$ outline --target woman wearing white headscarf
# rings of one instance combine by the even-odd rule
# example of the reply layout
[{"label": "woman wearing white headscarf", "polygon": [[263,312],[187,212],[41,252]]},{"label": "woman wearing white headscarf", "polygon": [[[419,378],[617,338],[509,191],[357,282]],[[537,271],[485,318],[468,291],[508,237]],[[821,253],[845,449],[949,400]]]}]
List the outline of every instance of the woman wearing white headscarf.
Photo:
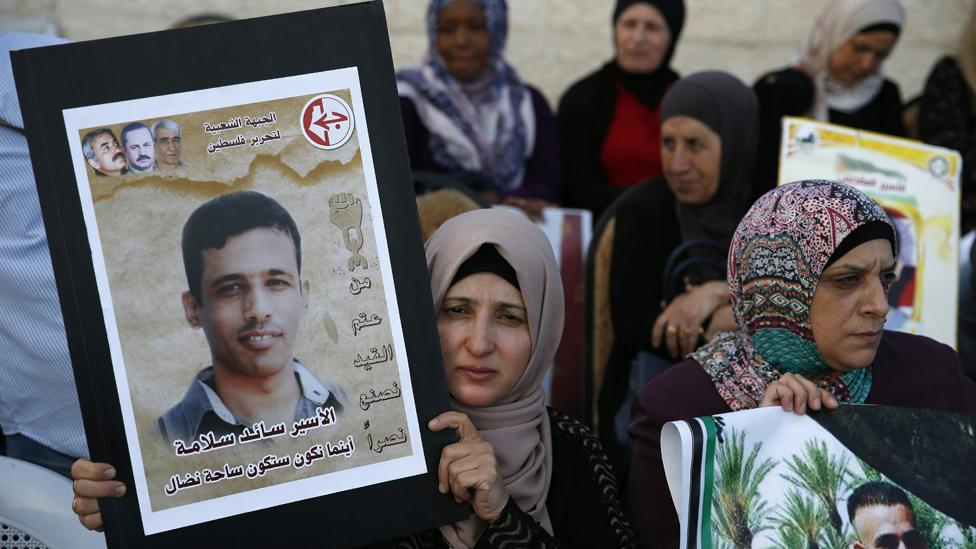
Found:
[{"label": "woman wearing white headscarf", "polygon": [[[438,469],[438,490],[472,507],[469,519],[384,544],[402,548],[578,547],[615,549],[632,546],[632,534],[623,516],[618,487],[595,435],[571,418],[547,408],[541,384],[560,342],[564,319],[564,297],[558,266],[546,235],[522,215],[500,210],[482,209],[461,214],[445,222],[425,244],[444,367],[453,410],[442,413],[427,424],[432,431],[456,430],[459,441],[443,448]],[[96,498],[117,496],[122,484],[110,479],[114,472],[109,465],[80,460],[73,467],[75,498],[71,506],[86,527],[100,529],[102,522]]]},{"label": "woman wearing white headscarf", "polygon": [[782,116],[804,116],[818,120],[896,136],[904,135],[901,113],[902,103],[897,85],[884,77],[881,66],[893,49],[904,24],[904,10],[898,0],[831,0],[817,18],[806,43],[793,66],[762,76],[754,85],[760,104],[761,135],[757,167],[758,180],[769,189],[776,183],[780,145],[781,121]]}]

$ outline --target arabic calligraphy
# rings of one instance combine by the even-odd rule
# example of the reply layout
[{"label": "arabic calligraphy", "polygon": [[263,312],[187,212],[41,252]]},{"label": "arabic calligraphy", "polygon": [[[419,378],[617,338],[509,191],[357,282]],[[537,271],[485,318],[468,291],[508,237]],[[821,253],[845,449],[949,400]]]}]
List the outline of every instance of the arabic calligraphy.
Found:
[{"label": "arabic calligraphy", "polygon": [[371,288],[371,281],[369,277],[365,277],[361,280],[353,277],[349,286],[351,295],[359,295],[362,291],[362,290]]},{"label": "arabic calligraphy", "polygon": [[241,146],[247,143],[242,134],[238,134],[235,139],[231,141],[227,141],[223,139],[219,139],[217,142],[208,144],[207,150],[209,154],[212,154],[220,151],[226,148]]},{"label": "arabic calligraphy", "polygon": [[223,122],[216,124],[204,123],[203,126],[208,133],[215,135],[227,130],[240,128],[242,125],[242,119],[239,117],[229,118],[226,122]]},{"label": "arabic calligraphy", "polygon": [[397,383],[393,383],[391,388],[386,389],[377,394],[375,389],[371,389],[369,395],[364,393],[360,394],[359,404],[361,409],[365,411],[374,403],[401,397],[401,392]]},{"label": "arabic calligraphy", "polygon": [[277,116],[274,111],[270,111],[266,116],[259,118],[253,118],[246,116],[244,118],[244,124],[253,127],[251,128],[256,128],[276,122]]},{"label": "arabic calligraphy", "polygon": [[[278,456],[274,454],[267,454],[259,461],[233,467],[225,463],[221,469],[212,470],[207,468],[182,475],[173,474],[164,489],[166,496],[172,496],[180,491],[196,487],[202,484],[213,484],[229,479],[244,477],[251,480],[264,476],[270,471],[290,466],[297,470],[308,467],[318,460],[342,456],[348,459],[357,451],[352,433],[351,434],[335,443],[314,444],[305,451],[294,454],[294,460],[290,455]],[[387,446],[402,442],[386,442]]]},{"label": "arabic calligraphy", "polygon": [[343,456],[347,458],[351,457],[355,450],[355,447],[352,435],[350,433],[344,441],[341,441],[334,445],[330,442],[326,442],[326,451],[329,457]]},{"label": "arabic calligraphy", "polygon": [[[216,123],[204,123],[203,127],[209,134],[216,135],[222,132],[247,126],[255,129],[277,122],[277,115],[273,110],[266,115],[261,117],[239,116],[231,118],[224,122]],[[207,153],[212,154],[222,151],[223,149],[241,146],[247,144],[251,147],[261,146],[270,141],[281,139],[280,129],[276,129],[275,131],[252,137],[248,140],[243,134],[239,134],[232,140],[219,139],[215,142],[207,144]]]},{"label": "arabic calligraphy", "polygon": [[382,323],[382,319],[377,314],[373,314],[371,317],[367,318],[367,313],[362,312],[357,319],[353,319],[351,322],[353,330],[354,337],[366,327],[375,326]]},{"label": "arabic calligraphy", "polygon": [[387,344],[382,347],[382,356],[376,347],[371,347],[369,355],[365,358],[358,353],[356,359],[354,359],[354,367],[362,368],[366,371],[370,371],[373,365],[389,361],[394,358],[392,344]]},{"label": "arabic calligraphy", "polygon": [[235,445],[236,443],[236,438],[234,434],[230,433],[218,438],[217,438],[212,431],[200,435],[198,440],[189,445],[182,440],[178,439],[173,441],[175,452],[177,456],[185,456],[200,453],[205,453],[214,450]]},{"label": "arabic calligraphy", "polygon": [[344,243],[347,249],[353,254],[348,261],[348,268],[351,273],[357,266],[364,270],[368,269],[368,261],[359,252],[365,243],[361,227],[362,223],[362,205],[360,200],[350,193],[338,193],[332,195],[329,200],[330,213],[329,218],[330,222],[338,228],[342,233]]},{"label": "arabic calligraphy", "polygon": [[264,421],[259,421],[250,428],[246,427],[243,430],[238,436],[238,444],[245,444],[259,440],[267,439],[283,435],[287,432],[285,423],[279,423],[270,428],[267,428]]},{"label": "arabic calligraphy", "polygon": [[381,453],[384,448],[395,445],[403,444],[407,442],[407,436],[402,428],[398,428],[398,433],[393,433],[381,439],[379,439],[374,443],[371,433],[367,435],[367,439],[369,448],[376,453]]},{"label": "arabic calligraphy", "polygon": [[274,132],[260,136],[256,136],[252,137],[249,146],[254,147],[263,145],[266,141],[276,140],[281,138],[280,130],[275,130]]},{"label": "arabic calligraphy", "polygon": [[333,405],[326,408],[316,407],[316,415],[293,422],[290,436],[296,438],[304,435],[310,430],[325,426],[332,425],[336,422],[336,415]]}]

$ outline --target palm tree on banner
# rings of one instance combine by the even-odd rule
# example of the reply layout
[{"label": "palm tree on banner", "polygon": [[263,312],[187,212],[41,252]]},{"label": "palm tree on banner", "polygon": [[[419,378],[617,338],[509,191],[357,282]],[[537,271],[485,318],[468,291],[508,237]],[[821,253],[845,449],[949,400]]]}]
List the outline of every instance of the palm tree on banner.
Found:
[{"label": "palm tree on banner", "polygon": [[820,539],[822,528],[827,518],[827,513],[812,496],[808,497],[803,495],[799,490],[791,489],[787,494],[786,503],[782,506],[779,514],[773,518],[777,526],[777,530],[780,534],[780,543],[776,546],[784,549],[797,549],[803,547],[807,549],[821,549]]},{"label": "palm tree on banner", "polygon": [[784,479],[797,487],[807,491],[819,498],[827,513],[831,524],[838,534],[843,534],[843,521],[837,509],[837,497],[847,486],[847,478],[852,474],[847,464],[849,456],[841,454],[832,458],[824,441],[808,440],[805,444],[804,453],[797,455],[793,455],[787,463],[792,473],[783,475]]},{"label": "palm tree on banner", "polygon": [[762,445],[756,442],[747,454],[745,450],[744,433],[732,430],[724,442],[718,445],[716,461],[713,508],[715,519],[713,529],[736,549],[750,549],[754,535],[767,529],[765,518],[768,503],[760,497],[759,486],[775,465],[774,461],[768,458],[760,462],[756,462]]}]

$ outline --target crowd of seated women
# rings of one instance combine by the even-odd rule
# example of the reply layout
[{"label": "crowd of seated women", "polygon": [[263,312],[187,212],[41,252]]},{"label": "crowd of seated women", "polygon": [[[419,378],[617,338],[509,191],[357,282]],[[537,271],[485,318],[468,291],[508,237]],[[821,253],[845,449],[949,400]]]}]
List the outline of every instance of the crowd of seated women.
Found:
[{"label": "crowd of seated women", "polygon": [[[545,99],[504,60],[508,10],[504,0],[431,0],[427,18],[429,48],[421,63],[397,74],[411,168],[463,188],[485,203],[515,205],[535,217],[547,204],[585,208],[616,217],[609,291],[616,338],[601,404],[605,417],[623,418],[600,436],[615,451],[612,468],[596,436],[574,419],[546,408],[541,384],[562,335],[565,299],[554,255],[543,233],[524,217],[502,210],[474,209],[446,221],[426,242],[431,291],[452,407],[427,423],[431,430],[455,429],[459,440],[442,450],[438,490],[470,505],[469,519],[388,543],[398,547],[495,547],[517,538],[519,547],[673,547],[678,543],[677,520],[661,466],[660,431],[667,421],[767,406],[799,413],[853,402],[976,413],[976,383],[964,376],[957,352],[928,338],[883,330],[899,243],[892,222],[879,205],[857,190],[834,181],[800,181],[774,188],[781,116],[798,115],[895,135],[904,134],[900,91],[880,70],[903,30],[905,12],[897,0],[829,0],[794,64],[761,76],[752,89],[727,72],[707,71],[681,77],[669,66],[686,20],[683,0],[617,1],[612,14],[615,57],[567,89],[554,116]],[[970,228],[976,154],[976,30],[971,22],[958,52],[936,64],[921,101],[919,131],[927,141],[959,150],[965,158],[963,223]],[[103,527],[97,499],[126,493],[110,465],[81,460],[74,464],[74,510],[89,529]],[[477,362],[493,369],[489,380],[465,374],[465,365]],[[649,368],[662,373],[642,377],[634,394],[626,395],[634,374]],[[784,291],[795,297],[788,305],[768,297]],[[678,253],[685,270],[668,272]]]}]

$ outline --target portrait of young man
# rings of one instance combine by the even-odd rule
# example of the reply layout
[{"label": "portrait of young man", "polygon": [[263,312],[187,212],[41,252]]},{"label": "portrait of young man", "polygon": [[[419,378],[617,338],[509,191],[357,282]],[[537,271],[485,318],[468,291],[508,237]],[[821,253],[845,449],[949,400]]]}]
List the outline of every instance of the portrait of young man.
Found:
[{"label": "portrait of young man", "polygon": [[309,283],[301,277],[301,237],[293,217],[276,201],[258,192],[245,191],[226,194],[202,204],[188,218],[182,232],[182,250],[188,290],[181,295],[187,324],[202,331],[210,350],[211,364],[198,372],[182,399],[158,419],[162,434],[171,444],[177,439],[189,442],[212,431],[217,438],[231,432],[236,434],[262,420],[269,427],[316,415],[316,407],[334,406],[338,414],[346,400],[340,388],[315,376],[294,356],[295,338],[309,302]]},{"label": "portrait of young man", "polygon": [[881,481],[873,481],[860,485],[850,496],[847,503],[849,518],[857,536],[852,545],[852,549],[927,549],[927,542],[923,535],[916,529],[914,509],[906,493],[897,486]]},{"label": "portrait of young man", "polygon": [[167,119],[163,119],[153,123],[151,130],[155,140],[155,169],[162,171],[169,171],[184,167],[181,159],[182,143],[182,133],[180,125],[174,121]]},{"label": "portrait of young man", "polygon": [[82,152],[88,163],[94,171],[96,176],[118,176],[128,173],[126,157],[115,135],[110,129],[100,128],[89,132],[82,138]]},{"label": "portrait of young man", "polygon": [[153,171],[155,160],[155,147],[152,133],[147,125],[140,123],[130,123],[121,130],[122,145],[127,159],[130,171],[136,173],[143,173]]}]

